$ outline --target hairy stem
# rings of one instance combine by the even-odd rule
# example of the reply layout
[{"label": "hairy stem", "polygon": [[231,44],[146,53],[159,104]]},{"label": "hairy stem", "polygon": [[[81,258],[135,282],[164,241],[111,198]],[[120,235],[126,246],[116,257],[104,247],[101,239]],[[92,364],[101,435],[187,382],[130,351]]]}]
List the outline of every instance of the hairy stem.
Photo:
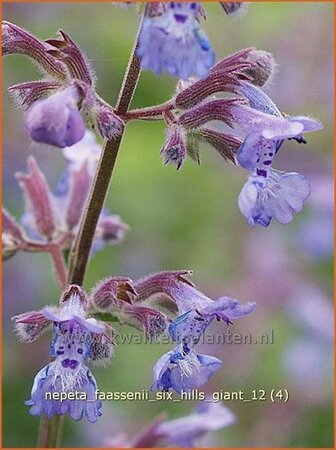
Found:
[{"label": "hairy stem", "polygon": [[[122,139],[122,135],[106,142],[104,146],[88,201],[81,222],[80,229],[71,251],[69,259],[70,265],[69,283],[82,285],[85,274],[92,242],[99,217],[103,207]],[[136,54],[136,50],[139,34],[142,25],[141,21],[138,32],[119,95],[116,107],[116,112],[120,117],[125,115],[132,100],[134,93],[140,74],[140,61]]]}]

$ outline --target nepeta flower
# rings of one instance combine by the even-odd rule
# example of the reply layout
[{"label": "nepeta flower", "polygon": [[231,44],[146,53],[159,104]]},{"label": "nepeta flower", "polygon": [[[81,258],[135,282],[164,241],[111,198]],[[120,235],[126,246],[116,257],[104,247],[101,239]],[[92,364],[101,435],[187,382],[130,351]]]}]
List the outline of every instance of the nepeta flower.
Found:
[{"label": "nepeta flower", "polygon": [[256,303],[249,303],[242,305],[236,300],[226,297],[222,297],[215,301],[212,300],[197,290],[189,280],[184,277],[191,272],[185,271],[178,272],[164,272],[152,275],[136,282],[134,286],[137,293],[135,300],[137,303],[142,302],[173,311],[173,305],[177,308],[179,317],[169,324],[168,331],[169,335],[176,344],[175,348],[161,357],[153,367],[153,383],[152,388],[167,390],[171,388],[178,392],[185,391],[200,387],[207,383],[209,379],[220,367],[222,363],[218,358],[197,353],[195,347],[205,331],[215,318],[228,324],[232,323],[230,319],[236,319],[248,314],[254,310]]},{"label": "nepeta flower", "polygon": [[185,391],[200,387],[206,384],[211,376],[221,367],[222,362],[217,358],[196,353],[194,348],[214,318],[222,319],[227,323],[232,323],[229,318],[238,318],[254,310],[254,304],[246,305],[239,305],[238,301],[225,297],[214,302],[200,310],[192,310],[180,316],[169,325],[168,330],[171,337],[178,345],[171,351],[161,357],[155,365],[153,369],[154,382],[152,388],[167,390],[171,387],[177,392]]},{"label": "nepeta flower", "polygon": [[73,145],[83,138],[85,131],[85,124],[81,115],[78,111],[77,103],[81,100],[76,87],[70,87],[56,93],[45,99],[34,102],[30,108],[25,113],[24,118],[25,126],[31,137],[35,141],[50,144],[62,148]]},{"label": "nepeta flower", "polygon": [[241,211],[248,221],[249,225],[253,226],[257,224],[267,227],[273,217],[280,223],[287,223],[291,221],[295,212],[301,212],[303,204],[310,194],[310,188],[308,180],[302,175],[294,172],[281,172],[271,168],[273,160],[285,140],[293,138],[301,143],[305,143],[302,133],[316,131],[322,128],[321,122],[303,116],[283,117],[273,102],[258,87],[245,83],[241,91],[249,101],[250,107],[240,104],[234,104],[230,109],[233,119],[247,135],[237,154],[237,161],[244,168],[250,171],[250,175],[239,196],[238,203]]},{"label": "nepeta flower", "polygon": [[91,65],[83,52],[65,31],[59,30],[60,38],[41,41],[23,29],[9,22],[3,22],[3,55],[20,54],[30,57],[48,77],[41,80],[21,83],[10,87],[9,91],[21,106],[25,108],[25,125],[32,139],[37,142],[47,143],[62,148],[75,144],[83,138],[85,130],[85,121],[92,128],[96,129],[104,139],[112,139],[121,134],[124,126],[123,120],[117,116],[113,108],[99,97],[95,89],[95,76]]},{"label": "nepeta flower", "polygon": [[171,2],[167,3],[161,3],[159,10],[152,14],[147,11],[147,16],[144,21],[139,40],[137,53],[141,60],[142,69],[151,69],[155,72],[160,75],[164,68],[170,74],[186,79],[193,75],[200,77],[206,76],[214,62],[215,56],[210,43],[207,37],[200,27],[199,20],[201,9],[199,3],[179,2]]},{"label": "nepeta flower", "polygon": [[88,360],[100,362],[112,357],[114,331],[110,326],[87,316],[88,300],[85,293],[79,286],[71,285],[64,293],[60,301],[60,307],[45,307],[41,311],[22,314],[13,318],[19,338],[26,342],[31,342],[38,338],[48,327],[52,325],[52,339],[50,347],[50,356],[55,359],[36,375],[31,393],[31,399],[27,401],[26,405],[30,406],[30,415],[36,415],[46,414],[49,419],[56,414],[62,415],[68,414],[75,420],[80,420],[85,416],[89,422],[95,422],[100,415],[101,403],[95,396],[97,387],[95,379],[86,364]]}]

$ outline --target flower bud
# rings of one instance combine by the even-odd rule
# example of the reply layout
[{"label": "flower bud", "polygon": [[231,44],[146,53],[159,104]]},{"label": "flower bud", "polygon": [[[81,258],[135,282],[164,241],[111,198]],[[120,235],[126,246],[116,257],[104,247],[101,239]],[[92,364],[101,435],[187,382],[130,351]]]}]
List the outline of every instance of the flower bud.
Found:
[{"label": "flower bud", "polygon": [[56,227],[54,212],[54,208],[52,196],[49,187],[43,174],[39,168],[34,158],[31,155],[27,160],[28,170],[29,170],[28,174],[18,173],[15,175],[24,193],[26,201],[26,206],[27,210],[32,212],[36,227],[41,235],[51,240],[53,237]]},{"label": "flower bud", "polygon": [[264,51],[255,49],[248,54],[248,61],[254,64],[244,72],[251,77],[251,83],[259,86],[263,86],[272,76],[274,72],[276,65],[275,61],[271,53]]},{"label": "flower bud", "polygon": [[132,299],[136,294],[133,284],[131,279],[124,277],[112,277],[104,280],[96,285],[92,292],[91,297],[91,303],[93,307],[100,311],[106,312],[113,311],[120,306],[120,302],[132,303]]},{"label": "flower bud", "polygon": [[78,90],[74,87],[70,87],[52,95],[46,99],[35,102],[26,112],[24,118],[25,126],[31,137],[35,141],[50,144],[62,148],[72,145],[79,141],[83,138],[85,131],[85,123],[78,110],[77,104],[80,100]]},{"label": "flower bud", "polygon": [[102,104],[98,100],[95,110],[95,115],[97,126],[99,132],[103,138],[109,140],[113,139],[118,136],[120,136],[123,130],[125,124],[123,120],[116,115],[112,108],[107,105]]},{"label": "flower bud", "polygon": [[162,158],[164,164],[171,164],[176,166],[177,170],[179,170],[183,163],[187,155],[186,143],[185,134],[183,128],[176,125],[172,125],[167,128],[166,135],[165,143],[161,150],[161,154]]}]

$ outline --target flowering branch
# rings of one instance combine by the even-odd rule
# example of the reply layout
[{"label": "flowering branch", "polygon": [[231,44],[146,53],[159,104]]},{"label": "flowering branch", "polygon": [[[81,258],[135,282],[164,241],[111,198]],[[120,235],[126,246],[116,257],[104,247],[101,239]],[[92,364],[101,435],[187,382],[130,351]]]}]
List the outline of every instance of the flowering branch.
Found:
[{"label": "flowering branch", "polygon": [[[87,205],[83,215],[78,235],[73,245],[69,259],[69,283],[82,284],[85,274],[92,242],[99,217],[102,210],[120,146],[123,133],[124,132],[105,143]],[[140,75],[140,61],[135,52],[138,44],[138,39],[142,24],[141,20],[135,42],[119,95],[116,107],[116,114],[120,116],[125,115],[130,104]]]}]

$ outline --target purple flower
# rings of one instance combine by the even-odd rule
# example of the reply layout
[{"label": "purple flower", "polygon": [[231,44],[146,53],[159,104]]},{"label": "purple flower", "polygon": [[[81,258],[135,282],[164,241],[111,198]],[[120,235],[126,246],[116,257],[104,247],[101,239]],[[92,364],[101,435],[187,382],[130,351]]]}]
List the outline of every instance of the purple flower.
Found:
[{"label": "purple flower", "polygon": [[212,375],[221,367],[222,363],[218,358],[213,357],[196,353],[193,349],[188,350],[179,345],[172,350],[161,357],[156,363],[153,368],[153,375],[154,381],[151,389],[167,391],[172,387],[178,394],[182,391],[188,391],[199,388],[206,384]]},{"label": "purple flower", "polygon": [[148,297],[154,305],[155,299],[159,302],[163,294],[170,297],[175,303],[180,314],[168,327],[169,335],[176,344],[175,348],[161,357],[153,367],[153,382],[152,389],[160,389],[167,390],[171,388],[178,392],[200,387],[207,383],[209,379],[220,367],[222,362],[215,357],[199,354],[195,351],[195,347],[205,331],[215,318],[228,324],[232,323],[230,319],[236,319],[248,314],[254,310],[255,302],[242,305],[236,300],[226,297],[222,297],[217,300],[213,301],[197,290],[184,276],[187,272],[165,272],[156,274],[137,282],[134,286],[138,295],[135,300],[144,302]]},{"label": "purple flower", "polygon": [[238,204],[242,213],[247,219],[250,226],[258,224],[267,227],[270,223],[273,217],[280,223],[289,223],[293,218],[294,213],[302,210],[304,201],[310,196],[310,188],[308,180],[302,175],[294,172],[290,173],[280,172],[271,168],[275,156],[286,139],[294,139],[301,143],[305,143],[302,133],[320,130],[322,126],[320,122],[303,116],[289,117],[283,117],[273,102],[259,88],[244,82],[242,90],[249,102],[250,106],[239,104],[232,104],[230,111],[234,120],[247,135],[237,154],[237,160],[240,166],[250,171],[250,175],[239,196]]},{"label": "purple flower", "polygon": [[267,227],[273,218],[283,225],[292,221],[294,214],[300,212],[303,208],[304,201],[310,196],[310,188],[309,183],[305,176],[298,173],[287,173],[271,169],[264,175],[260,175],[256,174],[249,176],[247,183],[244,186],[238,197],[238,204],[241,212],[247,218],[248,224],[252,227],[258,224]]},{"label": "purple flower", "polygon": [[16,329],[21,339],[26,342],[31,342],[41,335],[52,324],[52,339],[50,347],[50,356],[55,359],[36,375],[31,393],[31,398],[26,403],[30,408],[30,415],[37,415],[46,414],[49,419],[56,414],[68,414],[75,420],[81,420],[85,415],[89,422],[95,422],[100,415],[101,403],[95,397],[97,387],[96,382],[91,372],[86,365],[86,360],[97,361],[111,357],[113,346],[113,331],[108,325],[91,318],[87,318],[86,310],[88,306],[88,300],[84,291],[76,285],[72,285],[66,290],[61,299],[59,307],[45,307],[41,311],[22,314],[13,318],[16,324]]},{"label": "purple flower", "polygon": [[[95,395],[97,387],[96,382],[90,370],[82,362],[78,362],[78,359],[66,359],[61,362],[58,359],[54,362],[49,364],[38,373],[35,378],[31,394],[31,399],[24,403],[30,407],[30,414],[34,416],[44,414],[50,419],[56,414],[60,415],[69,414],[73,420],[80,420],[85,416],[89,422],[94,423],[101,414],[101,401],[95,400]],[[71,345],[79,351],[83,348],[77,345],[71,340]],[[65,399],[59,400],[60,394],[64,394]],[[82,332],[77,330],[83,337],[85,336]]]},{"label": "purple flower", "polygon": [[214,63],[215,57],[208,39],[204,32],[201,30],[198,19],[200,12],[200,5],[196,3],[171,2],[163,4],[157,14],[151,16],[147,14],[141,31],[137,53],[141,59],[141,63],[143,70],[149,68],[160,75],[164,67],[169,74],[185,79],[193,75],[200,77],[206,76]]},{"label": "purple flower", "polygon": [[73,145],[78,142],[83,138],[85,131],[85,124],[83,119],[78,110],[77,104],[79,100],[78,94],[75,88],[69,87],[43,100],[36,101],[25,113],[25,126],[31,137],[35,141],[50,144],[62,148]]}]

